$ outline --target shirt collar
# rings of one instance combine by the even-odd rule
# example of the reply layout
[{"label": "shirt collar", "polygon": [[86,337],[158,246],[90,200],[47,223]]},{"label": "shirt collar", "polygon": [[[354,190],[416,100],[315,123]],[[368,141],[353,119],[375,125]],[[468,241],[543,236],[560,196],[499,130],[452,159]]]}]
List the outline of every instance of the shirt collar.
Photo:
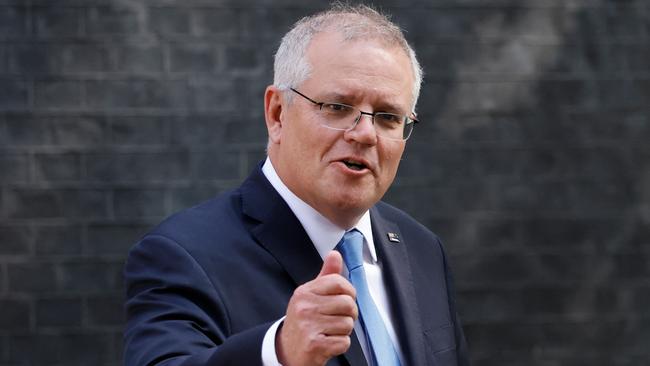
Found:
[{"label": "shirt collar", "polygon": [[[313,243],[321,258],[324,258],[330,251],[334,249],[343,236],[346,230],[336,225],[298,197],[285,185],[277,174],[271,162],[270,158],[267,157],[262,168],[263,173],[272,185],[288,205],[300,222]],[[365,248],[373,263],[376,263],[377,259],[372,233],[371,221],[369,211],[366,211],[354,227],[362,233],[364,237]]]}]

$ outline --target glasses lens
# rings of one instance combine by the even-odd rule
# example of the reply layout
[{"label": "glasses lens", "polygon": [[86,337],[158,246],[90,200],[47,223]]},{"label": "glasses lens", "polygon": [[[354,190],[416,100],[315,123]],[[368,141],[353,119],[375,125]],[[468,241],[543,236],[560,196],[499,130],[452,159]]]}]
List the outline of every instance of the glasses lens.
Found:
[{"label": "glasses lens", "polygon": [[393,139],[403,139],[404,135],[405,123],[406,117],[395,114],[389,113],[378,113],[374,115],[374,123],[377,134],[381,136],[386,137]]},{"label": "glasses lens", "polygon": [[337,129],[341,129],[345,130],[351,128],[356,122],[359,112],[356,108],[344,104],[330,103],[325,103],[321,105],[321,110],[327,126]]},{"label": "glasses lens", "polygon": [[403,132],[403,137],[402,135],[403,140],[407,140],[411,135],[414,128],[415,123],[413,121],[409,121],[409,122],[405,124]]}]

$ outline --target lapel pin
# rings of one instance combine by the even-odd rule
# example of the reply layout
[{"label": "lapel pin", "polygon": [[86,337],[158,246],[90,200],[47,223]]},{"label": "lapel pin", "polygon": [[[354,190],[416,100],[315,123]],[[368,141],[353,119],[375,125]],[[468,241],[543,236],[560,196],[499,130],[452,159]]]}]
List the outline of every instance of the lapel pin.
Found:
[{"label": "lapel pin", "polygon": [[400,236],[396,233],[389,232],[388,231],[387,236],[389,240],[390,241],[395,243],[399,243],[400,242],[399,237]]}]

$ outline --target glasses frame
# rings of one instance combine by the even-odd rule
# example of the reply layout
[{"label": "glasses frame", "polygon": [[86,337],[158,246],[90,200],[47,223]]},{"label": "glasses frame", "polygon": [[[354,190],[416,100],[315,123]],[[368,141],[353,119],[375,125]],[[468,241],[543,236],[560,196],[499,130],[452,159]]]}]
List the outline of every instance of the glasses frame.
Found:
[{"label": "glasses frame", "polygon": [[319,102],[314,100],[293,88],[289,89],[315,105],[321,110],[325,104],[340,105],[352,108],[359,111],[361,113],[355,119],[354,123],[348,128],[338,128],[325,125],[324,126],[331,129],[342,131],[349,131],[355,128],[363,115],[371,116],[372,123],[375,124],[375,116],[379,114],[388,114],[403,117],[404,127],[405,129],[408,125],[412,125],[408,135],[402,138],[394,138],[377,134],[377,136],[394,140],[405,141],[410,138],[414,129],[416,123],[420,123],[417,119],[409,116],[386,112],[365,112],[356,107],[347,104],[341,103]]}]

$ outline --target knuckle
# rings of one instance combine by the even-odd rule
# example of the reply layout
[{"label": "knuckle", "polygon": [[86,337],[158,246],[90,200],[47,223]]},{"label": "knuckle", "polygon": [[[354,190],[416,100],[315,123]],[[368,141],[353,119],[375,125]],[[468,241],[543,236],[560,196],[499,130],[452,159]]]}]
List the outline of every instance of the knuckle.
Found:
[{"label": "knuckle", "polygon": [[344,325],[345,329],[349,330],[350,333],[353,330],[354,326],[354,319],[350,317],[345,317],[344,320]]},{"label": "knuckle", "polygon": [[304,301],[303,301],[296,303],[294,309],[295,313],[300,317],[307,317],[313,314],[313,308],[312,304]]},{"label": "knuckle", "polygon": [[307,335],[306,344],[306,349],[307,353],[320,353],[323,347],[323,338],[324,336],[320,334],[312,334],[308,336]]},{"label": "knuckle", "polygon": [[351,340],[349,336],[342,336],[344,337],[339,337],[339,338],[336,343],[333,344],[331,348],[333,356],[334,355],[336,355],[344,353],[348,350],[351,344]]},{"label": "knuckle", "polygon": [[357,306],[355,301],[350,298],[349,297],[347,301],[346,301],[344,310],[346,314],[354,315],[357,311]]}]

